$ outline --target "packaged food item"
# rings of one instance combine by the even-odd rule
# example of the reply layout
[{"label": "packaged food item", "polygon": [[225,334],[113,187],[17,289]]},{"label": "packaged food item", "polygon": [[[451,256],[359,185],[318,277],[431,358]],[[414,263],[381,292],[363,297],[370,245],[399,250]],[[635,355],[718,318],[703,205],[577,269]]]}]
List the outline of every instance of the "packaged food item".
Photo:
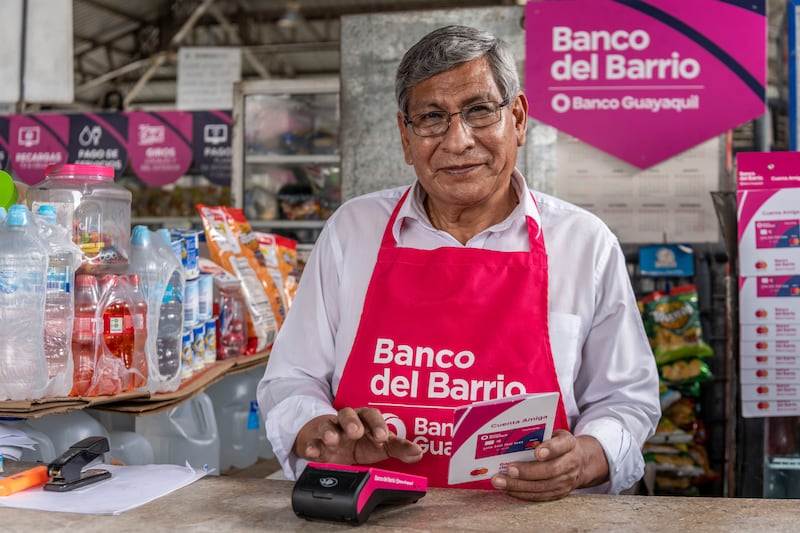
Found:
[{"label": "packaged food item", "polygon": [[298,274],[296,256],[296,250],[297,242],[291,239],[274,234],[261,232],[254,232],[259,246],[260,258],[263,258],[264,264],[273,280],[280,290],[280,294],[284,312],[288,312],[296,291],[298,280]]},{"label": "packaged food item", "polygon": [[281,294],[280,283],[276,281],[276,275],[279,280],[279,273],[271,273],[262,254],[255,232],[253,231],[242,210],[236,208],[222,207],[227,215],[227,219],[235,237],[239,240],[244,254],[255,271],[259,281],[268,297],[273,314],[277,322],[277,327],[280,328],[285,317],[286,311]]},{"label": "packaged food item", "polygon": [[713,355],[713,350],[703,339],[696,287],[693,283],[672,288],[668,295],[657,290],[644,298],[640,303],[645,328],[657,363],[659,365],[693,357],[703,358]]},{"label": "packaged food item", "polygon": [[[273,310],[270,295],[266,292],[257,272],[258,268],[255,257],[244,249],[225,207],[213,207],[197,204],[206,236],[210,259],[239,279],[247,308],[247,330],[248,334],[247,353],[254,353],[265,350],[273,343],[279,326]],[[218,347],[222,341],[222,337],[218,336]]]}]

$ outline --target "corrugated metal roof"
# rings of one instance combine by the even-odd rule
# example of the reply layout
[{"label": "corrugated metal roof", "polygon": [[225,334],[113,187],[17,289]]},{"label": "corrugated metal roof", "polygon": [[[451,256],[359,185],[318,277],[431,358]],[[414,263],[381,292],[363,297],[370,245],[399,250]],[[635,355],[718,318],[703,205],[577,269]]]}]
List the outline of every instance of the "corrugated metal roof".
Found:
[{"label": "corrugated metal roof", "polygon": [[[516,0],[206,0],[73,0],[75,89],[76,106],[96,109],[108,104],[109,96],[121,95],[128,106],[168,106],[175,101],[176,56],[179,46],[245,46],[252,61],[243,61],[243,77],[298,77],[321,74],[338,74],[339,17],[347,15],[394,11],[514,5]],[[278,23],[288,10],[295,11],[297,23],[290,28]]]}]

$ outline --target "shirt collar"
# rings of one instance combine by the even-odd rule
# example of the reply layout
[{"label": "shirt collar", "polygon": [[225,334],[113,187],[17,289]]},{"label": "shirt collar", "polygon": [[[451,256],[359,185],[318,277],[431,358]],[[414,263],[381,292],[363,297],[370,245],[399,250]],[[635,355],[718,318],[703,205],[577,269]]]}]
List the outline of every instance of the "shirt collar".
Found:
[{"label": "shirt collar", "polygon": [[[524,178],[517,168],[511,174],[511,182],[520,200],[517,206],[506,219],[490,228],[491,231],[503,231],[510,227],[515,221],[526,216],[532,217],[538,228],[541,228],[541,220],[539,211]],[[394,225],[392,229],[395,240],[399,241],[400,233],[404,219],[408,218],[414,220],[428,230],[437,231],[430,222],[424,207],[424,200],[427,194],[418,181],[411,186],[412,190],[401,207]]]}]

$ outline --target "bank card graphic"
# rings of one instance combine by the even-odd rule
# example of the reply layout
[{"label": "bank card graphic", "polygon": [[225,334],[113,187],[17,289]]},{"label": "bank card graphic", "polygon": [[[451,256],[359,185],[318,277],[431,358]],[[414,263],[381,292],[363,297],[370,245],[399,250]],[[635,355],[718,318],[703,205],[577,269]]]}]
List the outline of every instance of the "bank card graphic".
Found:
[{"label": "bank card graphic", "polygon": [[524,394],[483,402],[478,402],[457,408],[454,413],[452,449],[447,481],[450,485],[488,479],[496,473],[504,471],[508,463],[515,461],[535,461],[533,450],[552,435],[559,392]]},{"label": "bank card graphic", "polygon": [[479,459],[492,456],[503,455],[533,449],[543,441],[546,426],[542,424],[514,429],[488,433],[478,435],[476,446],[475,458]]}]

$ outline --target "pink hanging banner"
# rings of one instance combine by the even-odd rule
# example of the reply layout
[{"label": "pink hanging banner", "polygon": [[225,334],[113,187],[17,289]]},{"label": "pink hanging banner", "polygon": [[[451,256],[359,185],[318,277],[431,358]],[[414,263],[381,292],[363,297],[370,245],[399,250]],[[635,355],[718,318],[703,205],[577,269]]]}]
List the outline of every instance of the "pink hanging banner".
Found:
[{"label": "pink hanging banner", "polygon": [[192,113],[177,111],[153,112],[141,112],[137,111],[128,113],[128,150],[131,167],[136,176],[146,183],[153,186],[161,186],[175,182],[187,172],[192,163]]},{"label": "pink hanging banner", "polygon": [[648,0],[544,0],[526,4],[526,37],[525,90],[530,103],[529,112],[534,119],[546,123],[636,167],[647,168],[765,113],[765,91],[767,76],[767,33],[766,0]]},{"label": "pink hanging banner", "polygon": [[55,113],[51,114],[23,115],[11,115],[9,123],[9,151],[11,155],[11,168],[16,178],[27,184],[32,185],[45,179],[45,169],[48,165],[67,162],[67,142],[69,127],[69,119],[67,115]]}]

